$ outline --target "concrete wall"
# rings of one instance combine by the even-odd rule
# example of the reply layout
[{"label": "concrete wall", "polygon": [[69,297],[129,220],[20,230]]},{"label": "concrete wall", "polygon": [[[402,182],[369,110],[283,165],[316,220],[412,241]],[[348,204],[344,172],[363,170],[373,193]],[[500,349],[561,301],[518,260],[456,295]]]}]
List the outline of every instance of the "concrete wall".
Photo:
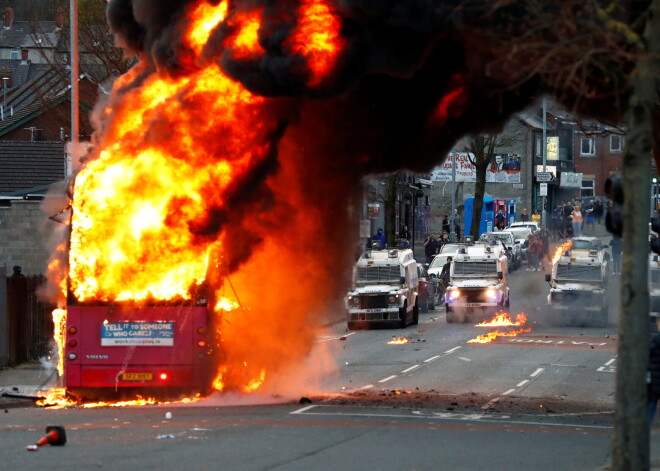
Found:
[{"label": "concrete wall", "polygon": [[17,265],[21,266],[23,275],[38,274],[45,274],[50,256],[50,251],[48,247],[48,241],[60,224],[50,221],[41,208],[41,201],[17,200],[12,200],[10,207],[0,207],[0,264],[6,265],[7,275],[11,276],[13,272],[13,266]]},{"label": "concrete wall", "polygon": [[[532,187],[533,183],[532,174],[533,168],[532,149],[533,141],[532,130],[523,125],[520,121],[514,118],[508,122],[501,134],[509,137],[509,146],[496,148],[495,154],[518,154],[521,158],[520,182],[523,187],[509,183],[503,183],[487,182],[485,189],[486,195],[498,199],[514,199],[518,200],[516,211],[520,214],[523,208],[527,208],[530,216],[532,212]],[[431,230],[437,233],[441,232],[442,220],[445,214],[451,216],[451,204],[452,182],[435,181],[431,194]],[[467,182],[456,182],[455,191],[455,204],[463,218],[463,204],[465,200],[474,196],[475,183]],[[465,148],[464,143],[459,142],[454,146],[454,151],[463,152]]]}]

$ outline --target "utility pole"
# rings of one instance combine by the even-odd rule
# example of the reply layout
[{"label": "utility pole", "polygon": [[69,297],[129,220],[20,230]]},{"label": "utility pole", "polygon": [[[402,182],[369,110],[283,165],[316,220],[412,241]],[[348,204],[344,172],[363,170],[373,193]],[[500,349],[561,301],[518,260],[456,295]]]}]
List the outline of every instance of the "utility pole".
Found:
[{"label": "utility pole", "polygon": [[78,0],[70,0],[70,54],[71,76],[71,124],[70,149],[66,169],[67,176],[72,173],[72,163],[71,159],[79,158],[78,146],[79,132],[79,54],[78,27]]},{"label": "utility pole", "polygon": [[[547,101],[544,95],[542,104],[543,112],[543,127],[542,125],[543,135],[542,155],[543,161],[543,172],[546,173],[547,155]],[[543,196],[542,202],[541,225],[547,227],[546,212],[546,196]]]},{"label": "utility pole", "polygon": [[632,75],[633,90],[629,105],[628,139],[623,161],[623,241],[624,245],[621,287],[621,309],[619,325],[614,432],[612,447],[612,471],[644,471],[650,468],[650,449],[647,410],[646,373],[649,356],[649,314],[648,277],[648,219],[650,211],[649,191],[650,158],[652,154],[652,111],[657,95],[658,56],[660,52],[660,0],[653,0],[649,9],[636,69]]}]

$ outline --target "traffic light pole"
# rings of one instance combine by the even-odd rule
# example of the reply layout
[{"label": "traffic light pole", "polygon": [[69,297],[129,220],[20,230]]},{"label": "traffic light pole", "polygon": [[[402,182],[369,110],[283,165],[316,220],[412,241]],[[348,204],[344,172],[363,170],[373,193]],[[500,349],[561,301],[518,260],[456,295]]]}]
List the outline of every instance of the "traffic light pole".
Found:
[{"label": "traffic light pole", "polygon": [[649,10],[648,21],[646,25],[644,46],[640,46],[637,68],[632,75],[633,90],[629,105],[628,139],[623,161],[623,256],[621,286],[621,310],[619,322],[614,432],[612,448],[612,471],[648,470],[650,466],[649,430],[647,416],[646,373],[649,355],[648,239],[648,227],[650,207],[649,195],[650,189],[650,157],[652,153],[652,110],[657,97],[656,83],[657,71],[656,63],[660,46],[660,0],[653,0]]}]

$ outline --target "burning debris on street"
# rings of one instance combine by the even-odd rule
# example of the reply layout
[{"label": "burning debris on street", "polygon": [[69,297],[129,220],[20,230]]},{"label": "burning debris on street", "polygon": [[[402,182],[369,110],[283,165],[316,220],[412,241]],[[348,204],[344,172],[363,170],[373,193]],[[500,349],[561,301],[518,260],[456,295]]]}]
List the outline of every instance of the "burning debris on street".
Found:
[{"label": "burning debris on street", "polygon": [[[504,312],[499,312],[489,321],[485,321],[475,325],[477,327],[503,327],[522,326],[526,324],[527,320],[527,316],[523,313],[517,314],[514,322],[508,313]],[[515,337],[522,333],[531,332],[532,328],[524,328],[509,330],[497,330],[480,335],[475,338],[468,341],[467,343],[490,343],[499,337]]]},{"label": "burning debris on street", "polygon": [[[69,245],[61,244],[51,263],[50,279],[60,290],[57,326],[65,326],[67,300],[82,305],[166,306],[193,303],[205,296],[212,311],[210,341],[216,363],[214,390],[286,394],[313,382],[333,366],[329,358],[315,359],[313,368],[305,366],[322,320],[340,307],[357,241],[357,205],[362,175],[398,169],[427,170],[464,134],[501,128],[509,115],[529,104],[552,85],[542,74],[518,75],[496,66],[506,46],[495,41],[482,5],[474,10],[457,8],[460,2],[384,2],[313,0],[237,1],[223,0],[109,0],[108,19],[118,45],[139,58],[138,64],[117,80],[107,100],[98,104],[94,116],[95,132],[87,155],[69,190],[72,212]],[[490,12],[497,17],[525,12],[524,2]],[[597,95],[607,113],[614,113],[609,95]],[[142,372],[121,372],[128,378],[142,378]],[[62,360],[64,336],[58,340]]]}]

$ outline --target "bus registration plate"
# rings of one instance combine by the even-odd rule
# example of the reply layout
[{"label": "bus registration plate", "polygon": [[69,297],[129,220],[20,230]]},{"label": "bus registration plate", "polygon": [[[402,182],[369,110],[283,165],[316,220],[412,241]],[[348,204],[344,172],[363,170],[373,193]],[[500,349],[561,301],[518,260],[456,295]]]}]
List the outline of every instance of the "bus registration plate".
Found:
[{"label": "bus registration plate", "polygon": [[152,380],[153,376],[152,377],[152,373],[123,373],[121,377],[122,380],[129,381],[147,381]]}]

